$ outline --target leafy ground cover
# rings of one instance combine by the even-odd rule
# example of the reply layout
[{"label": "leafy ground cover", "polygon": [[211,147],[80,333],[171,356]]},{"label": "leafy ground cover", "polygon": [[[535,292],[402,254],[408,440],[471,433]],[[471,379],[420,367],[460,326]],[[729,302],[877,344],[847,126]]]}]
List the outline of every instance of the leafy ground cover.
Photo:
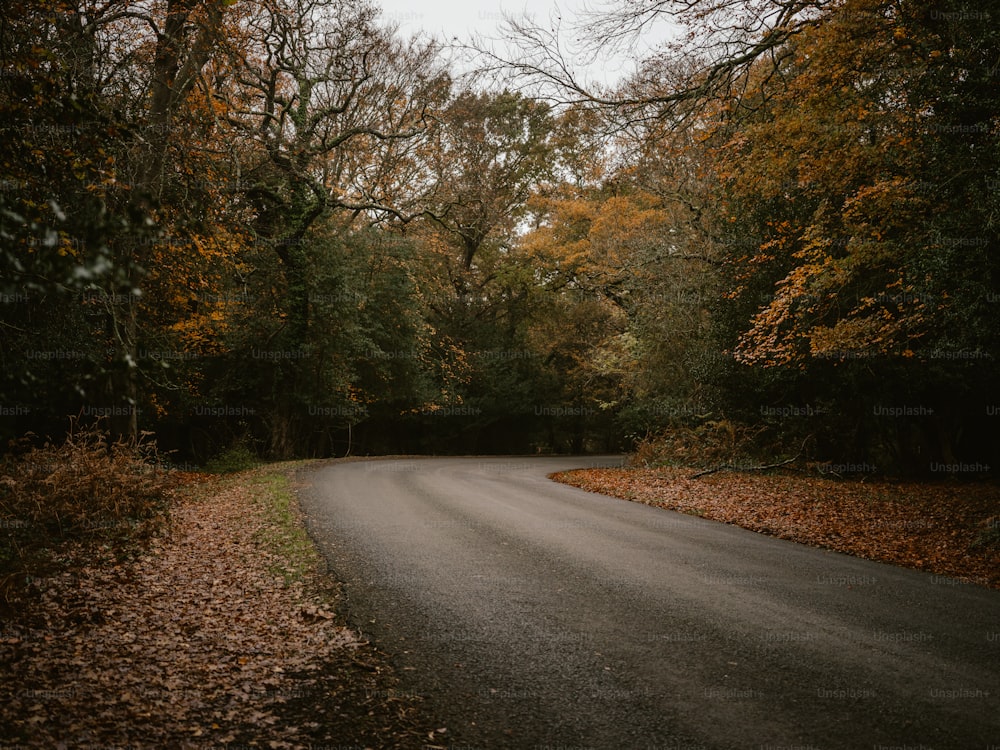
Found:
[{"label": "leafy ground cover", "polygon": [[731,524],[761,533],[897,565],[929,571],[952,580],[1000,588],[1000,488],[996,484],[948,482],[923,483],[911,482],[838,480],[790,473],[759,473],[719,472],[692,480],[694,469],[677,467],[600,468],[556,473],[552,478],[587,490]]},{"label": "leafy ground cover", "polygon": [[120,559],[110,545],[89,549],[90,562],[35,581],[17,609],[0,620],[0,746],[56,747],[299,748],[319,745],[411,748],[440,746],[444,732],[419,726],[419,698],[401,691],[385,657],[343,625],[334,613],[337,594],[303,528],[287,473],[291,465],[275,465],[228,476],[187,475],[171,501],[170,522],[131,559]]}]

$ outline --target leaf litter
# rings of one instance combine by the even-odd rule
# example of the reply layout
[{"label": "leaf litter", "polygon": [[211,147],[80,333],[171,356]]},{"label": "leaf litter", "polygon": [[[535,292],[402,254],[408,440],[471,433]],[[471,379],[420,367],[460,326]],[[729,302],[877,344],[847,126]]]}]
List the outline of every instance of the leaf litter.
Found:
[{"label": "leaf litter", "polygon": [[585,469],[552,474],[553,479],[594,492],[735,525],[760,533],[896,565],[923,570],[960,582],[1000,588],[1000,488],[996,484],[952,481],[924,482],[838,480],[786,472],[766,474],[718,473],[692,480],[691,469],[671,466]]},{"label": "leaf litter", "polygon": [[0,746],[63,748],[112,747],[197,749],[215,747],[305,748],[325,743],[361,747],[424,748],[431,724],[420,719],[420,696],[399,690],[387,657],[343,625],[335,610],[337,593],[330,580],[315,570],[304,576],[286,576],[287,561],[263,540],[274,537],[274,522],[244,476],[224,480],[189,474],[184,488],[176,493],[168,529],[149,543],[138,558],[121,563],[107,550],[97,550],[91,564],[32,582],[33,596],[21,611],[0,621]]}]

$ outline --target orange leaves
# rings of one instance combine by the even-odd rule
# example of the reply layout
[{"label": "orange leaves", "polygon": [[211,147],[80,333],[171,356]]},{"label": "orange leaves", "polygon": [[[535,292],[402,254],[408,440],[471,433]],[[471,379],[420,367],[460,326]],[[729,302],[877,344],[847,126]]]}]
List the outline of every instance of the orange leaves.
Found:
[{"label": "orange leaves", "polygon": [[649,245],[654,237],[663,242],[670,231],[670,224],[667,215],[654,197],[641,191],[627,196],[615,196],[602,203],[592,225],[589,237],[598,257],[604,264],[621,268],[628,264],[641,248]]},{"label": "orange leaves", "polygon": [[[244,312],[245,300],[225,284],[224,279],[234,273],[245,250],[246,239],[219,226],[213,234],[185,234],[178,230],[177,235],[157,239],[142,248],[149,271],[144,284],[148,292],[143,299],[144,310],[165,332],[169,332],[183,351],[177,354],[194,357],[217,353],[221,350],[222,334],[228,330],[232,322]],[[175,216],[166,216],[161,219],[168,226],[174,226]]]},{"label": "orange leaves", "polygon": [[803,318],[813,318],[817,312],[816,305],[826,303],[829,292],[824,294],[821,288],[830,286],[828,276],[837,277],[837,266],[831,258],[814,248],[808,254],[812,259],[797,266],[782,280],[777,283],[774,297],[766,307],[754,316],[749,330],[742,336],[734,354],[738,361],[766,366],[791,364],[802,356]]},{"label": "orange leaves", "polygon": [[853,299],[843,297],[842,289],[861,284],[864,274],[871,274],[871,266],[851,254],[843,259],[835,259],[821,250],[817,242],[796,254],[800,261],[776,286],[774,297],[766,307],[753,317],[750,328],[741,337],[734,356],[741,362],[766,366],[795,364],[803,367],[808,358],[836,360],[875,356],[914,356],[910,346],[924,334],[928,320],[923,297],[899,278],[880,289],[873,288],[872,293]]},{"label": "orange leaves", "polygon": [[[933,46],[941,41],[909,13],[887,14],[872,0],[851,0],[816,27],[804,31],[795,42],[798,65],[789,64],[782,86],[760,88],[769,105],[733,126],[733,133],[714,152],[726,202],[719,219],[728,219],[736,236],[759,237],[754,252],[739,258],[732,276],[733,286],[771,296],[764,309],[745,322],[737,352],[743,362],[805,365],[811,357],[916,356],[915,342],[932,330],[933,311],[918,291],[941,285],[922,268],[948,273],[926,257],[935,244],[935,221],[954,207],[939,198],[947,192],[928,168],[928,153],[940,153],[939,134],[928,126],[935,116],[936,98],[914,99],[913,92],[931,84],[921,79],[926,70],[898,47],[900,40]],[[909,301],[897,305],[900,294]]]},{"label": "orange leaves", "polygon": [[527,235],[522,242],[526,250],[541,259],[544,265],[553,266],[560,272],[569,276],[581,275],[598,285],[626,274],[634,277],[642,267],[637,261],[642,252],[648,248],[665,242],[671,230],[670,218],[657,198],[640,190],[625,195],[605,196],[597,194],[590,196],[579,194],[549,199],[543,204],[547,214],[545,223]]},{"label": "orange leaves", "polygon": [[[894,52],[876,35],[862,35],[860,46],[850,35],[858,32],[849,12],[801,36],[800,50],[808,64],[791,72],[787,86],[774,91],[768,115],[742,126],[731,140],[740,150],[719,148],[720,172],[729,176],[726,187],[733,205],[750,207],[738,222],[749,235],[760,234],[757,254],[741,260],[733,281],[748,289],[756,278],[775,278],[769,303],[750,320],[738,339],[737,358],[749,364],[806,366],[810,357],[831,358],[884,355],[913,356],[913,344],[929,327],[928,308],[922,304],[895,305],[894,285],[901,283],[914,259],[926,251],[928,221],[944,209],[934,202],[919,177],[925,141],[913,112],[906,110],[905,77],[915,71],[887,69],[877,76],[865,76],[850,62],[863,56],[888,63]],[[889,33],[895,20],[872,15]],[[867,0],[850,4],[867,8]]]},{"label": "orange leaves", "polygon": [[814,357],[826,359],[842,359],[847,357],[872,356],[881,355],[889,353],[889,345],[894,338],[894,328],[891,320],[879,319],[885,317],[885,313],[872,317],[859,317],[838,320],[833,327],[817,326],[810,331],[810,354]]},{"label": "orange leaves", "polygon": [[900,177],[896,177],[861,186],[845,200],[842,216],[846,225],[871,242],[881,242],[905,233],[932,208],[930,202],[916,192],[910,180]]}]

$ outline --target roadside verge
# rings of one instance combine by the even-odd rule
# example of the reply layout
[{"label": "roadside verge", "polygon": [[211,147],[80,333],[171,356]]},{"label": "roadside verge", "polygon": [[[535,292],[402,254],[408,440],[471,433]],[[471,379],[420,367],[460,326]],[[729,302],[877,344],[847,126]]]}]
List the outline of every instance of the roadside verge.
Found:
[{"label": "roadside verge", "polygon": [[851,481],[787,474],[719,473],[691,480],[692,468],[657,467],[653,468],[587,469],[556,473],[550,478],[593,492],[715,520],[773,536],[883,562],[933,572],[935,582],[944,585],[976,584],[1000,589],[1000,487],[987,483]]}]

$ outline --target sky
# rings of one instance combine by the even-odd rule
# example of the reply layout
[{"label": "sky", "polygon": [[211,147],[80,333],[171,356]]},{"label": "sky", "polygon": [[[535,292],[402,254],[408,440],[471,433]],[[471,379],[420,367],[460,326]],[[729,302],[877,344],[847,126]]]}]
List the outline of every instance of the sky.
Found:
[{"label": "sky", "polygon": [[[505,15],[523,16],[527,11],[541,23],[547,24],[555,12],[562,16],[564,30],[573,22],[574,14],[588,5],[593,8],[601,0],[531,0],[530,4],[521,0],[434,0],[428,3],[417,0],[374,0],[383,10],[383,19],[399,24],[402,34],[414,34],[422,31],[447,39],[457,38],[464,43],[476,35],[498,39]],[[632,56],[620,55],[585,67],[584,74],[587,79],[601,83],[612,84],[635,68]]]},{"label": "sky", "polygon": [[[421,30],[450,38],[456,36],[465,41],[475,33],[495,36],[498,25],[502,23],[504,14],[522,15],[529,5],[517,0],[502,3],[495,0],[434,0],[428,3],[417,0],[374,0],[383,8],[383,18],[400,24],[404,32],[414,32]],[[555,8],[555,0],[534,0],[530,5],[532,13],[540,18],[547,18],[551,10]],[[564,0],[559,5],[563,8],[582,5],[574,0]]]}]

